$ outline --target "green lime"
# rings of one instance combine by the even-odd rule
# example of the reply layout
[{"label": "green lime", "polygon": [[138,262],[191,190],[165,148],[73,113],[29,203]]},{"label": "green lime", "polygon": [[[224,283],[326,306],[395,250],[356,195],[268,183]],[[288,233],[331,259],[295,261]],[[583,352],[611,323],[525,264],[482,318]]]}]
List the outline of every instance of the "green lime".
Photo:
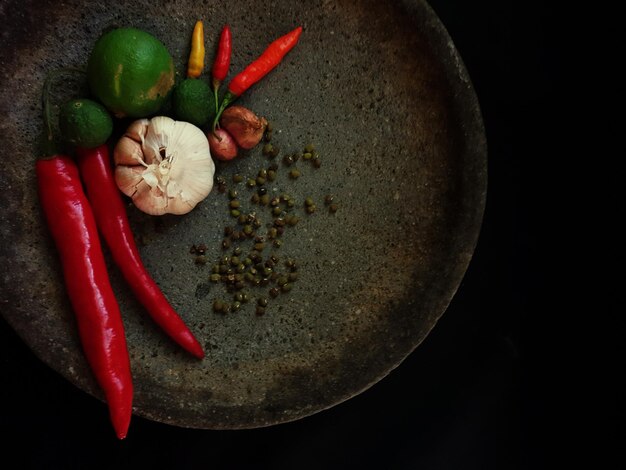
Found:
[{"label": "green lime", "polygon": [[152,115],[160,109],[174,85],[174,67],[172,58],[165,46],[157,39],[148,33],[134,28],[119,28],[106,33],[97,40],[89,58],[87,70],[89,86],[92,92],[116,117],[129,117],[138,118]]},{"label": "green lime", "polygon": [[197,79],[185,79],[176,86],[173,93],[173,99],[174,113],[177,119],[183,121],[191,123],[199,127],[203,126],[208,123],[215,113],[215,101],[213,92],[210,87],[205,81]]},{"label": "green lime", "polygon": [[75,99],[67,102],[61,107],[59,115],[59,127],[64,140],[78,147],[85,148],[92,148],[104,144],[110,136],[113,130],[113,124],[112,119],[107,109],[97,102],[87,99]]}]

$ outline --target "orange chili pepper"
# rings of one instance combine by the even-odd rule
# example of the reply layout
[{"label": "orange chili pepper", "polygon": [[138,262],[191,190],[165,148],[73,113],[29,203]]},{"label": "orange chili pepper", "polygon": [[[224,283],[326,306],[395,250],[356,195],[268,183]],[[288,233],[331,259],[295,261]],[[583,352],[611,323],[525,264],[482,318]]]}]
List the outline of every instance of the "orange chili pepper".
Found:
[{"label": "orange chili pepper", "polygon": [[190,54],[188,62],[187,75],[188,78],[198,78],[202,72],[204,65],[205,55],[204,34],[202,21],[198,20],[195,25],[192,35],[191,48]]}]

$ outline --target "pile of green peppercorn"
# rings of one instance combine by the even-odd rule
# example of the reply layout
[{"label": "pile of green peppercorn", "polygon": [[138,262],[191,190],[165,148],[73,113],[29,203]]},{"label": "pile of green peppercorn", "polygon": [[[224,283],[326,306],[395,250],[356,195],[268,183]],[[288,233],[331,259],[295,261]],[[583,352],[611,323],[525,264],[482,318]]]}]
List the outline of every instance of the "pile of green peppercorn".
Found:
[{"label": "pile of green peppercorn", "polygon": [[[269,124],[264,137],[265,143],[262,148],[262,153],[269,163],[267,167],[259,170],[255,176],[245,177],[239,174],[233,175],[231,186],[222,175],[215,178],[218,192],[227,195],[227,207],[234,224],[225,226],[221,247],[224,254],[212,264],[209,280],[214,283],[222,283],[231,296],[231,300],[217,299],[213,300],[213,312],[226,314],[240,310],[246,304],[254,304],[256,315],[264,315],[272,299],[291,291],[299,276],[297,260],[290,258],[282,260],[280,254],[284,233],[297,225],[302,220],[298,213],[301,209],[308,216],[317,211],[317,205],[312,197],[306,197],[300,202],[289,194],[271,195],[266,185],[276,181],[280,168],[277,158],[280,154],[280,149],[271,143],[273,127]],[[288,177],[294,181],[303,174],[294,165],[300,161],[310,163],[315,170],[321,168],[321,159],[313,144],[307,144],[301,152],[294,152],[282,157],[283,167],[289,167]],[[196,263],[202,265],[208,264],[206,257],[207,245],[201,244],[191,246],[190,253],[194,254]],[[323,200],[330,214],[337,212],[338,206],[333,195],[327,195]],[[266,213],[269,217],[261,218],[261,213]]]}]

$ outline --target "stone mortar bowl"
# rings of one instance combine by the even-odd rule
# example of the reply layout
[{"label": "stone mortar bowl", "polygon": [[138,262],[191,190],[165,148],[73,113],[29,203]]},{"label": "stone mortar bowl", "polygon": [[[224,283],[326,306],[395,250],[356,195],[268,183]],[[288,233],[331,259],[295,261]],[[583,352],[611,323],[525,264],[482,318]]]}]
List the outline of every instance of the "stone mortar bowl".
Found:
[{"label": "stone mortar bowl", "polygon": [[[5,0],[0,3],[2,22],[0,110],[4,165],[0,178],[2,200],[0,308],[5,319],[42,360],[81,389],[103,399],[82,353],[73,315],[64,289],[59,260],[38,205],[34,165],[40,154],[38,139],[42,128],[41,89],[47,72],[62,67],[84,67],[93,44],[102,32],[115,27],[134,26],[156,35],[172,53],[180,79],[184,73],[194,21],[204,19],[208,69],[222,25],[231,24],[234,47],[229,79],[263,51],[268,42],[301,24],[305,28],[299,43],[273,71],[238,101],[274,123],[273,142],[285,155],[313,142],[323,162],[319,170],[299,161],[302,176],[295,182],[281,163],[277,180],[267,187],[271,194],[290,193],[298,202],[312,196],[319,209],[284,234],[284,245],[275,252],[282,259],[298,259],[300,278],[291,291],[273,300],[264,316],[256,316],[253,305],[245,305],[238,312],[225,315],[213,313],[212,300],[230,298],[223,285],[208,282],[212,262],[225,254],[221,247],[224,225],[232,225],[226,195],[215,190],[187,216],[149,217],[128,203],[128,213],[147,268],[208,353],[203,361],[194,360],[172,343],[151,321],[128,289],[106,251],[112,283],[123,313],[135,386],[134,412],[142,417],[179,426],[212,429],[256,428],[298,419],[338,404],[380,381],[420,344],[444,312],[461,281],[477,242],[486,195],[486,142],[478,103],[463,63],[441,23],[425,1],[321,0],[302,2],[279,0],[269,2],[235,1],[110,2]],[[233,174],[252,176],[270,163],[258,147],[216,170],[230,189]],[[207,244],[208,266],[197,265],[189,252],[192,244]],[[322,201],[327,194],[334,195],[340,209],[332,215]],[[77,92],[70,79],[57,86],[57,95]],[[244,203],[254,191],[239,184]],[[267,291],[249,289],[253,298]],[[259,210],[265,221],[272,216]]]}]

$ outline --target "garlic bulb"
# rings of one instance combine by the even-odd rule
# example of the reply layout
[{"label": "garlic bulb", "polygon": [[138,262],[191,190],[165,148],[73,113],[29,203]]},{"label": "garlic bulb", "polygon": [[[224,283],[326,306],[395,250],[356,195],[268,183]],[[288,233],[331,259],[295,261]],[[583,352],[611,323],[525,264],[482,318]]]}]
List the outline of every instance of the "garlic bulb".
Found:
[{"label": "garlic bulb", "polygon": [[115,178],[119,189],[125,194],[131,197],[137,208],[151,215],[174,214],[184,214],[189,212],[202,200],[207,197],[212,188],[215,168],[206,136],[199,128],[187,122],[176,121],[164,115],[150,119],[141,119],[132,123],[114,148]]}]

